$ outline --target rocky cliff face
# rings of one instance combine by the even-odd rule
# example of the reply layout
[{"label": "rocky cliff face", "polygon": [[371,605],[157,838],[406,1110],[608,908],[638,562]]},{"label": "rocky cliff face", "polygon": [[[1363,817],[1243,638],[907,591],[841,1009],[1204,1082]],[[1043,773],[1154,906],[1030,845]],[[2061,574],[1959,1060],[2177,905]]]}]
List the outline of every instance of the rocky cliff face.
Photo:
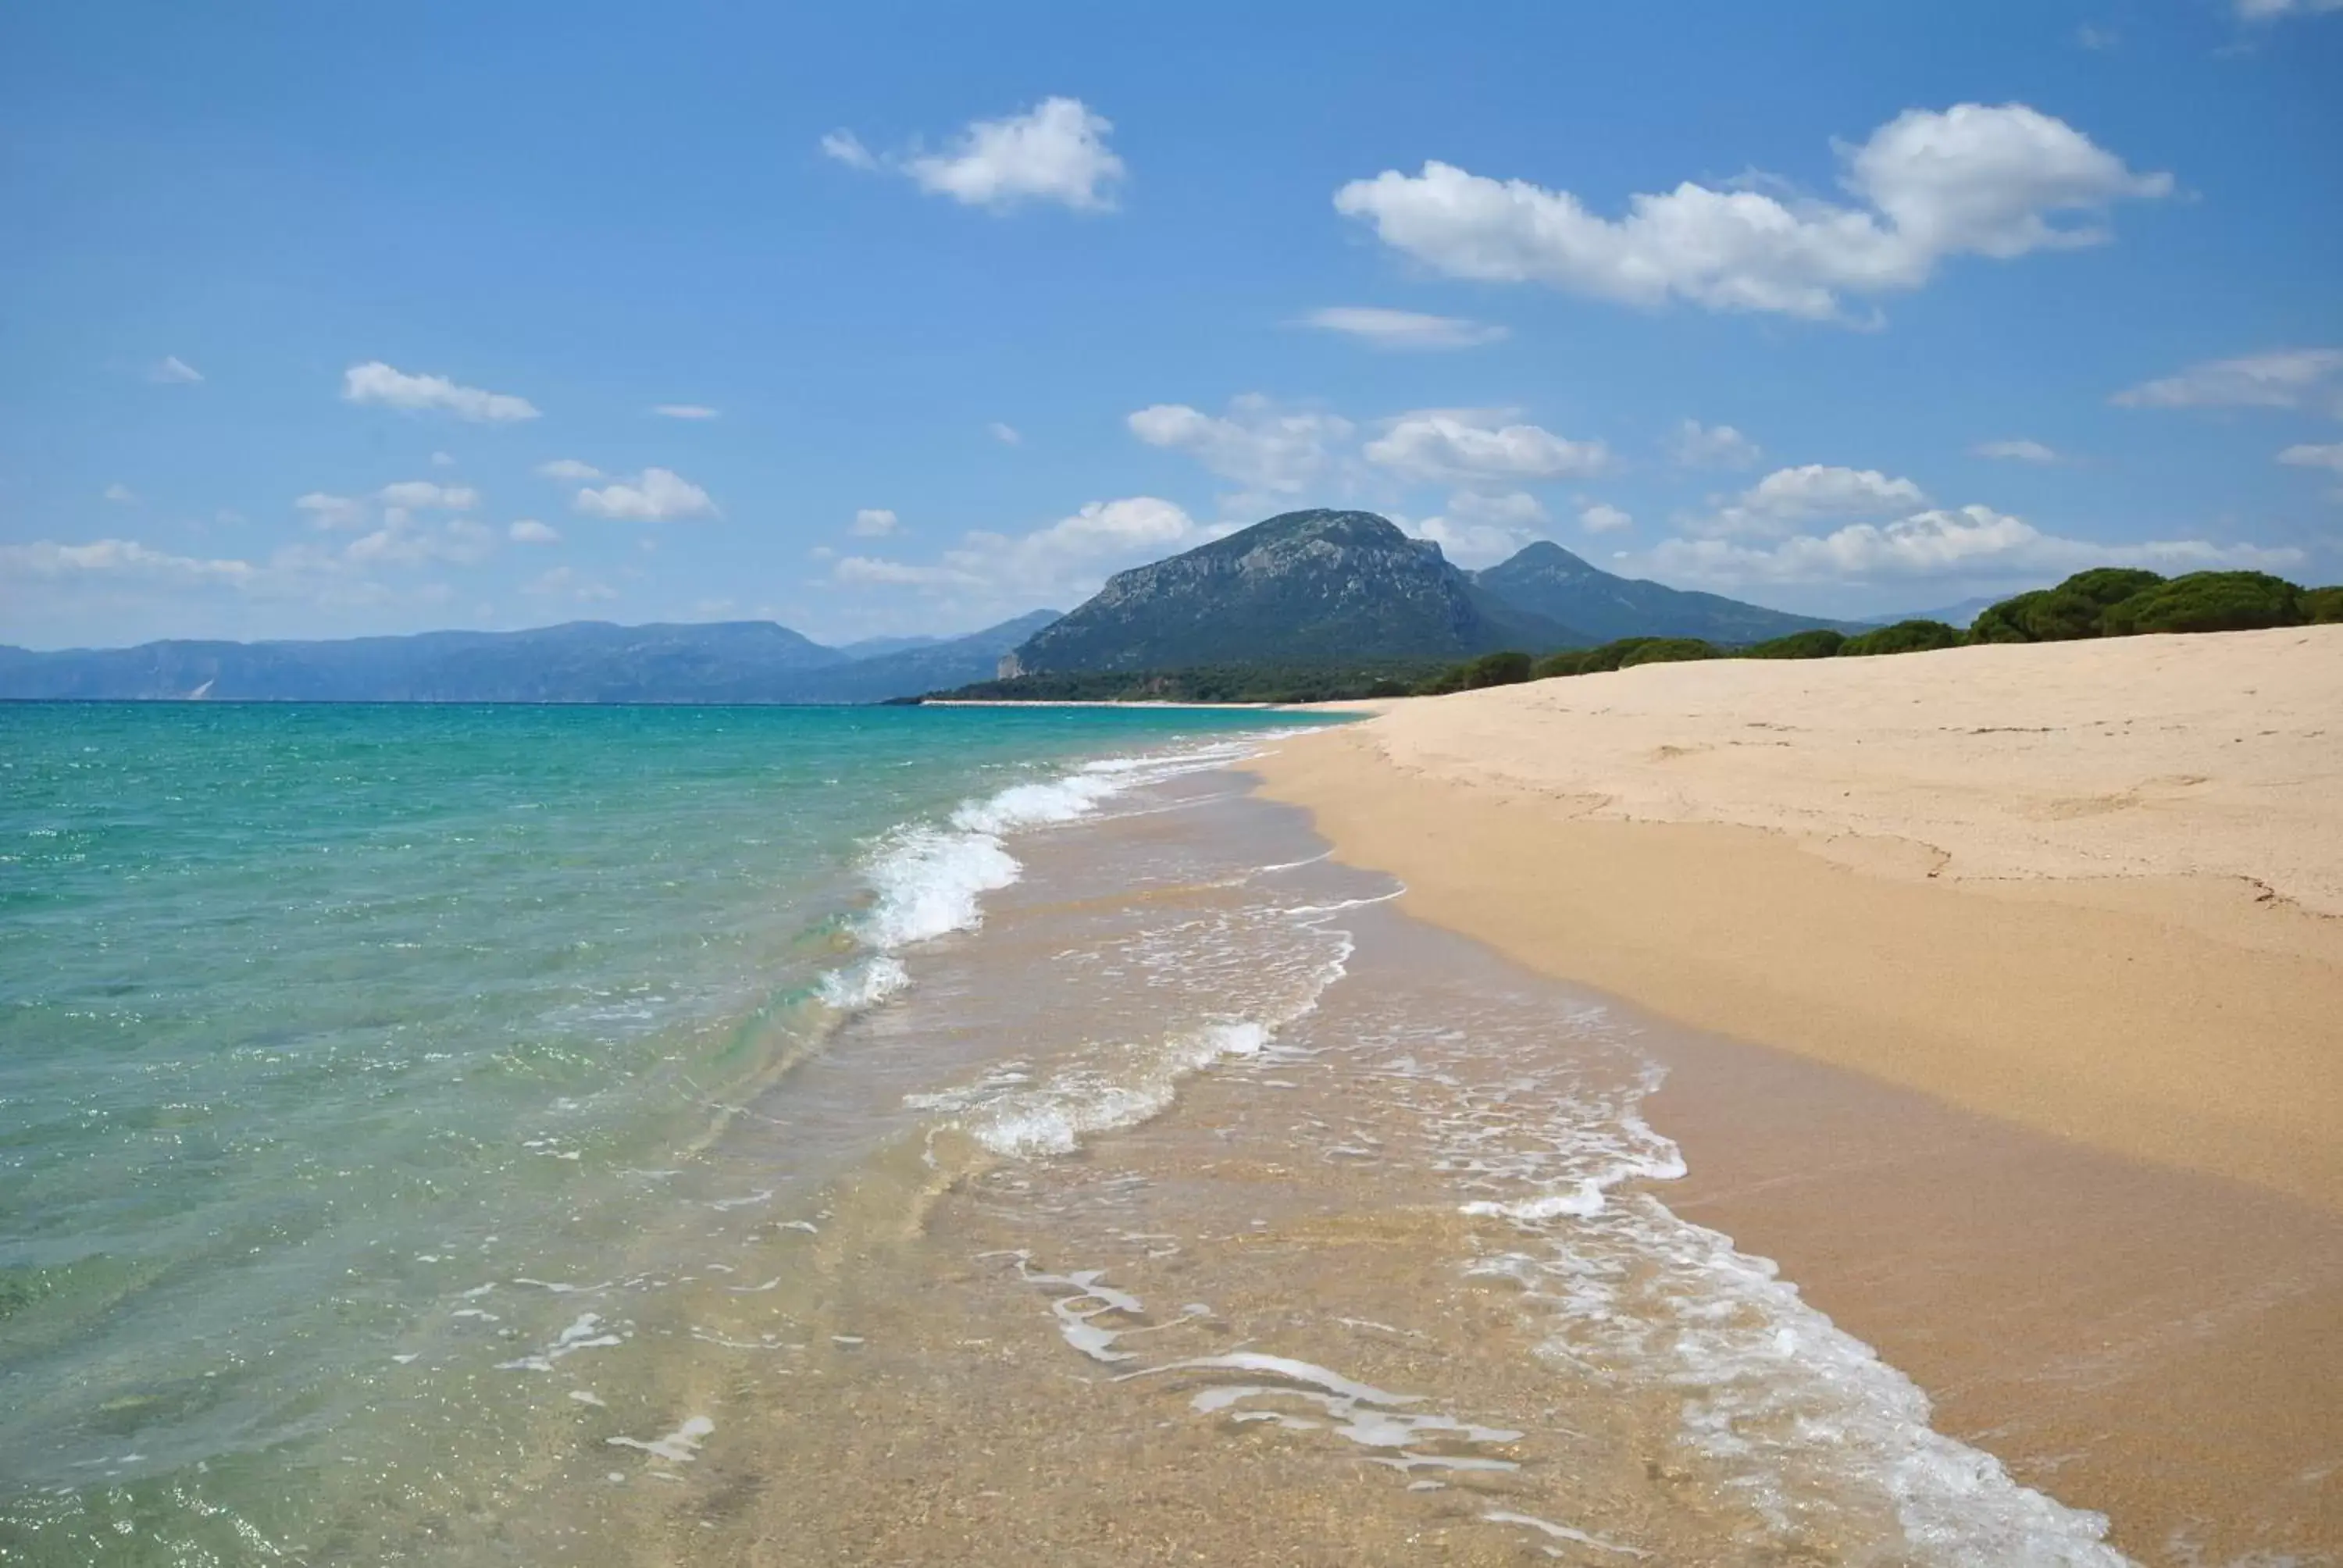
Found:
[{"label": "rocky cliff face", "polygon": [[1175,557],[1116,575],[1098,595],[1014,650],[1024,672],[1163,668],[1234,662],[1319,662],[1366,658],[1460,658],[1508,647],[1540,650],[1587,640],[1542,618],[1512,608],[1479,588],[1428,542],[1413,539],[1379,515],[1355,511],[1313,510],[1284,514]]},{"label": "rocky cliff face", "polygon": [[1537,541],[1499,565],[1473,574],[1475,584],[1517,611],[1564,622],[1601,641],[1630,636],[1693,637],[1725,644],[1756,642],[1807,628],[1845,625],[1778,611],[1712,594],[1675,589],[1649,580],[1626,578],[1604,571],[1550,541]]}]

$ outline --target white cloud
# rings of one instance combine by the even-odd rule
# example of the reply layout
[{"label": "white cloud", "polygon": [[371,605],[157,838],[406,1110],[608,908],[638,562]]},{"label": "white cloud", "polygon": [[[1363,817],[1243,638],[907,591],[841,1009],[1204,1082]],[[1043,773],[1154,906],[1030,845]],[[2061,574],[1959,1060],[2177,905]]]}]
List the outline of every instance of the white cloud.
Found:
[{"label": "white cloud", "polygon": [[602,470],[575,458],[560,458],[539,464],[535,470],[539,476],[562,482],[582,482],[600,479],[605,477]]},{"label": "white cloud", "polygon": [[1139,497],[1088,504],[1065,518],[1021,535],[973,530],[934,563],[914,563],[865,556],[844,556],[832,562],[832,578],[844,585],[918,588],[969,607],[1030,607],[1041,601],[1069,605],[1094,593],[1109,570],[1157,558],[1214,538],[1218,530],[1200,525],[1179,506],[1157,498]]},{"label": "white cloud", "polygon": [[1675,464],[1688,467],[1739,468],[1754,467],[1762,457],[1762,447],[1730,425],[1704,426],[1697,420],[1683,419],[1669,444],[1669,456]]},{"label": "white cloud", "polygon": [[1500,341],[1509,336],[1508,327],[1456,317],[1367,307],[1334,307],[1315,310],[1302,319],[1304,325],[1353,337],[1382,347],[1410,349],[1455,349]]},{"label": "white cloud", "polygon": [[205,378],[200,372],[176,356],[166,356],[149,368],[146,378],[156,384],[194,384],[203,382]]},{"label": "white cloud", "polygon": [[1135,437],[1151,446],[1187,452],[1213,473],[1258,491],[1289,496],[1304,488],[1322,475],[1330,461],[1329,447],[1347,439],[1353,429],[1349,420],[1323,412],[1282,409],[1261,394],[1247,394],[1232,400],[1227,416],[1216,417],[1184,405],[1157,405],[1131,413],[1126,421]]},{"label": "white cloud", "polygon": [[685,420],[707,420],[719,417],[719,410],[708,406],[689,404],[667,404],[655,407],[650,412],[661,417]]},{"label": "white cloud", "polygon": [[102,498],[106,501],[118,504],[135,504],[139,498],[135,491],[128,486],[119,482],[107,485],[102,493]]},{"label": "white cloud", "polygon": [[379,360],[348,367],[345,376],[344,398],[353,402],[385,406],[407,411],[442,411],[473,422],[504,423],[537,418],[540,412],[524,397],[460,386],[442,376],[406,374]]},{"label": "white cloud", "polygon": [[105,538],[83,544],[64,544],[47,540],[0,546],[0,578],[55,580],[110,578],[137,580],[166,586],[246,586],[256,579],[259,569],[245,560],[190,558],[155,550],[134,540]]},{"label": "white cloud", "polygon": [[479,498],[477,491],[469,486],[442,486],[430,481],[417,480],[393,483],[376,492],[376,498],[386,506],[418,509],[468,510],[477,506]]},{"label": "white cloud", "polygon": [[2104,544],[2046,534],[2022,519],[1982,506],[1922,511],[1887,524],[1855,523],[1824,535],[1802,534],[1757,547],[1714,538],[1668,539],[1633,561],[1637,568],[1668,580],[1691,580],[1731,587],[1747,584],[1845,583],[1936,578],[1986,583],[2056,578],[2096,565],[2127,564],[2176,572],[2223,566],[2280,569],[2300,563],[2300,550],[2188,540]]},{"label": "white cloud", "polygon": [[1717,536],[1785,533],[1798,520],[1826,514],[1885,514],[1924,503],[1926,498],[1918,485],[1907,478],[1890,477],[1879,471],[1813,464],[1776,469],[1697,526],[1700,532]]},{"label": "white cloud", "polygon": [[1580,526],[1589,534],[1601,534],[1633,528],[1634,519],[1630,514],[1612,505],[1598,502],[1586,506],[1579,515]]},{"label": "white cloud", "polygon": [[444,450],[435,450],[430,456],[429,460],[433,467],[454,467],[457,461],[453,455]]},{"label": "white cloud", "polygon": [[1609,465],[1609,452],[1602,441],[1574,442],[1530,423],[1499,424],[1503,416],[1484,411],[1433,409],[1405,414],[1390,422],[1384,433],[1363,448],[1365,459],[1407,480],[1466,484],[1530,480],[1598,474]]},{"label": "white cloud", "polygon": [[2120,44],[2120,36],[2114,29],[2089,24],[2077,25],[2075,35],[2076,41],[2081,47],[2097,52],[2113,49]]},{"label": "white cloud", "polygon": [[297,498],[293,506],[307,516],[311,527],[323,530],[349,529],[360,526],[366,518],[365,504],[357,498],[319,492],[310,492]]},{"label": "white cloud", "polygon": [[969,205],[1003,210],[1028,201],[1053,202],[1079,211],[1104,211],[1114,206],[1112,188],[1125,175],[1124,164],[1105,144],[1112,124],[1073,97],[1051,96],[1024,114],[970,124],[945,151],[881,157],[849,130],[836,130],[820,138],[820,151],[836,161],[866,172],[890,170],[903,174],[926,191]]},{"label": "white cloud", "polygon": [[1517,180],[1501,182],[1433,160],[1413,176],[1393,170],[1341,186],[1333,199],[1338,212],[1370,222],[1386,245],[1451,276],[1534,283],[1648,308],[1679,298],[1711,309],[1775,312],[1819,320],[1842,317],[1845,297],[1908,291],[1925,284],[1943,259],[1966,253],[2006,260],[2035,250],[2095,245],[2108,236],[2093,219],[2119,199],[2161,197],[2174,187],[2168,174],[2137,174],[2066,123],[2021,105],[1960,104],[1946,111],[1908,110],[1857,146],[1841,146],[1842,185],[1863,205],[1841,206],[1813,198],[1783,198],[1755,188],[1718,189],[1686,181],[1667,193],[1634,195],[1625,217],[1609,220],[1588,210],[1574,195]]},{"label": "white cloud", "polygon": [[2343,348],[2283,348],[2197,365],[2169,377],[2146,382],[2114,394],[2112,401],[2124,407],[2165,408],[2225,407],[2276,408],[2318,407],[2343,417]]},{"label": "white cloud", "polygon": [[2278,454],[2277,461],[2287,465],[2326,468],[2343,475],[2343,443],[2299,444],[2287,447]]},{"label": "white cloud", "polygon": [[612,600],[618,597],[616,590],[602,583],[584,578],[573,567],[558,565],[523,584],[522,592],[536,597],[563,598],[581,603]]},{"label": "white cloud", "polygon": [[896,533],[900,525],[897,514],[890,508],[863,508],[858,510],[849,531],[855,537],[870,538],[883,537]]},{"label": "white cloud", "polygon": [[1444,512],[1409,526],[1407,531],[1438,544],[1446,558],[1468,568],[1490,565],[1509,557],[1543,534],[1549,515],[1535,497],[1521,490],[1492,494],[1468,490],[1451,495]]},{"label": "white cloud", "polygon": [[880,158],[869,149],[853,132],[842,128],[825,134],[820,140],[819,146],[824,155],[850,167],[868,172],[876,172],[882,166]]},{"label": "white cloud", "polygon": [[531,518],[515,520],[508,528],[508,538],[514,543],[534,546],[548,546],[560,543],[561,536],[558,530],[542,521]]},{"label": "white cloud", "polygon": [[2343,0],[2236,0],[2237,12],[2241,18],[2253,22],[2271,21],[2291,15],[2312,15],[2343,10]]},{"label": "white cloud", "polygon": [[487,558],[492,547],[493,534],[487,527],[465,518],[452,518],[437,529],[417,524],[402,508],[387,508],[381,527],[353,540],[344,553],[345,559],[355,565],[380,564],[410,567],[437,562],[470,565]]},{"label": "white cloud", "polygon": [[2060,461],[2059,454],[2045,444],[2026,438],[2013,438],[1982,442],[1970,448],[1975,455],[1991,459],[2021,462],[2036,465],[2050,465]]},{"label": "white cloud", "polygon": [[1021,432],[1006,422],[993,421],[987,426],[988,433],[1002,444],[1015,446],[1021,444],[1022,438]]},{"label": "white cloud", "polygon": [[717,510],[708,492],[669,469],[650,467],[631,481],[616,481],[599,489],[581,488],[573,500],[577,509],[587,514],[616,520],[658,522],[715,515]]}]

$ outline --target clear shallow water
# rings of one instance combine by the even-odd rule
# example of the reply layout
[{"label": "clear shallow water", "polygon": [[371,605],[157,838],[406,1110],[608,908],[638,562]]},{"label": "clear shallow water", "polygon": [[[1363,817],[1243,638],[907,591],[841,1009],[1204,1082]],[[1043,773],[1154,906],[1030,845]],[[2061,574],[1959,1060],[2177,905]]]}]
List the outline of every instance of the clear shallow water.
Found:
[{"label": "clear shallow water", "polygon": [[[1084,759],[1176,749],[1263,726],[1260,715],[1113,711],[0,706],[0,1553],[81,1561],[99,1540],[127,1553],[226,1561],[297,1520],[315,1470],[434,1426],[498,1447],[497,1392],[416,1388],[408,1372],[467,1332],[516,1362],[546,1355],[583,1315],[503,1309],[496,1291],[567,1306],[563,1285],[671,1264],[678,1218],[772,1202],[863,1147],[851,1132],[808,1140],[800,1159],[732,1148],[739,1107],[820,1046],[843,1018],[902,983],[892,950],[974,920],[978,896],[1017,874],[997,835],[1081,812],[1122,779],[1072,772]],[[626,1332],[593,1323],[565,1350]]]}]

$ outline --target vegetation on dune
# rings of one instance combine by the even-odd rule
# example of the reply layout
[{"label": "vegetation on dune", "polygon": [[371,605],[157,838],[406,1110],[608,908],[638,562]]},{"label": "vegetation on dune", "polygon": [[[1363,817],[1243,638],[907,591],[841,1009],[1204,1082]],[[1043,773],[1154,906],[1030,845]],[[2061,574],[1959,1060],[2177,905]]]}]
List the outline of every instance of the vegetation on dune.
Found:
[{"label": "vegetation on dune", "polygon": [[1617,667],[1622,669],[1650,663],[1697,661],[1722,658],[1724,650],[1705,639],[1690,638],[1660,638],[1644,639],[1621,658]]},{"label": "vegetation on dune", "polygon": [[2300,605],[2306,624],[2343,624],[2343,586],[2331,586],[2304,590],[2300,597]]},{"label": "vegetation on dune", "polygon": [[1416,689],[1417,695],[1436,695],[1523,682],[1531,678],[1534,661],[1529,653],[1516,650],[1502,650],[1447,668]]},{"label": "vegetation on dune", "polygon": [[1865,657],[1927,651],[1960,646],[1969,639],[1961,630],[1938,620],[1913,619],[1902,621],[1847,638],[1839,650],[1840,657]]},{"label": "vegetation on dune", "polygon": [[2101,635],[2101,619],[2108,608],[2165,581],[2157,573],[2134,568],[2105,568],[2078,573],[2054,588],[2019,595],[1982,610],[1970,626],[1970,640],[1980,642],[2021,642],[2064,640]]},{"label": "vegetation on dune", "polygon": [[1740,657],[1774,659],[1799,659],[1826,658],[1836,656],[1848,639],[1845,634],[1830,628],[1815,628],[1798,632],[1759,643],[1740,650]]},{"label": "vegetation on dune", "polygon": [[2101,636],[2241,630],[2302,624],[2299,588],[2270,574],[2248,571],[2207,571],[2188,574],[2149,587],[2108,607],[2100,619]]}]

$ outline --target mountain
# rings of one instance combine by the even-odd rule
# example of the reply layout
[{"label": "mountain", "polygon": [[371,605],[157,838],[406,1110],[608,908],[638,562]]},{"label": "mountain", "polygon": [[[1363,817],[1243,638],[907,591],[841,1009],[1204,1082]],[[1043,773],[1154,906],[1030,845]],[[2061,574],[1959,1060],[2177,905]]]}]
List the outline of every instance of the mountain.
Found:
[{"label": "mountain", "polygon": [[1012,672],[1166,668],[1243,663],[1292,663],[1358,658],[1457,658],[1507,648],[1544,650],[1591,640],[1570,628],[1503,604],[1444,559],[1434,544],[1412,538],[1383,517],[1360,511],[1309,510],[1283,514],[1174,557],[1115,575],[1100,593],[1016,648]]},{"label": "mountain", "polygon": [[992,678],[1003,655],[1060,618],[1060,612],[1045,608],[958,638],[928,640],[914,647],[807,671],[789,678],[772,700],[789,702],[880,702]]},{"label": "mountain", "polygon": [[1706,593],[1676,589],[1649,580],[1626,578],[1602,570],[1553,542],[1534,542],[1501,564],[1473,574],[1476,585],[1518,610],[1569,624],[1602,642],[1630,636],[1698,638],[1722,644],[1751,643],[1815,628],[1849,628],[1847,624],[1782,612]]},{"label": "mountain", "polygon": [[972,635],[859,659],[769,621],[627,627],[588,621],[515,632],[449,632],[308,642],[163,641],[129,648],[48,652],[0,648],[0,698],[21,699],[625,703],[876,701],[989,677],[1001,654],[1055,616],[1039,612]]}]

